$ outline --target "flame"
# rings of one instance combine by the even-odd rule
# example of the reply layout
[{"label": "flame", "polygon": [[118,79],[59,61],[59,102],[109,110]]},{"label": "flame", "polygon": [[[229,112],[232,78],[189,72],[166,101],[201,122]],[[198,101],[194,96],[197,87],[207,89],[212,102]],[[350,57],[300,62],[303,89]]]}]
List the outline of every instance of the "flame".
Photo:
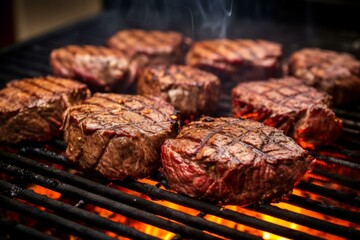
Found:
[{"label": "flame", "polygon": [[39,194],[44,195],[55,200],[57,200],[61,198],[61,194],[57,192],[46,188],[39,185],[33,185],[28,188],[28,189],[34,191],[34,192]]},{"label": "flame", "polygon": [[[39,185],[31,185],[28,189],[33,191],[38,194],[43,195],[44,195],[55,200],[59,200],[61,198],[61,194],[57,192],[46,188]],[[45,207],[39,206],[35,206],[38,208],[43,211],[47,210],[46,209]],[[32,203],[31,205],[33,205]]]}]

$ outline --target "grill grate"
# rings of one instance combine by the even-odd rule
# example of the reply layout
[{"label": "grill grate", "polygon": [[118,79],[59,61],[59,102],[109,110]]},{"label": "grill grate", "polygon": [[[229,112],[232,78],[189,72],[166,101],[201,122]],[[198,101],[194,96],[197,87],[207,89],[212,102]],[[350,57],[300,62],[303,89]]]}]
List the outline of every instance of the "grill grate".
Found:
[{"label": "grill grate", "polygon": [[[340,239],[360,239],[360,178],[360,141],[358,137],[360,132],[360,106],[352,106],[334,110],[344,121],[344,134],[336,144],[311,152],[318,160],[313,171],[304,177],[286,203],[288,207],[276,204],[256,204],[243,208],[225,208],[177,194],[168,190],[166,182],[160,174],[153,176],[151,183],[131,180],[109,182],[104,179],[95,179],[77,172],[75,167],[63,156],[65,145],[61,140],[54,140],[43,145],[31,143],[12,147],[0,147],[0,237],[14,239],[20,238],[39,239],[69,238],[68,234],[86,239],[112,239],[117,235],[133,239],[158,239],[153,233],[138,229],[132,224],[134,220],[174,233],[171,239],[259,239],[265,236],[259,233],[266,232],[293,239],[318,239],[336,237]],[[107,38],[116,31],[128,27],[115,12],[105,12],[94,18],[86,21],[15,46],[0,53],[0,86],[12,79],[50,74],[51,70],[48,64],[48,57],[51,49],[69,44],[104,44]],[[356,32],[338,33],[335,38],[333,31],[321,30],[312,33],[315,39],[306,37],[306,28],[258,22],[250,24],[239,20],[236,24],[244,28],[231,28],[230,36],[256,38],[264,38],[285,44],[285,55],[303,46],[322,46],[336,50],[344,50],[356,54],[356,49],[349,48],[352,42],[360,38]],[[28,188],[35,184],[62,194],[60,199],[54,199],[35,193]],[[94,211],[94,207],[100,207],[127,219],[119,223]],[[223,94],[220,104],[220,115],[229,115],[230,101],[229,95]],[[281,220],[299,226],[295,229],[279,224]],[[185,210],[175,209],[162,205],[163,201],[178,206]],[[211,220],[214,215],[222,222],[215,222]],[[299,208],[305,211],[298,213],[291,208]],[[273,217],[277,220],[266,221],[266,217]],[[270,31],[275,32],[270,36],[264,35]],[[324,215],[325,219],[318,218],[317,215]],[[224,221],[231,223],[225,226]]]}]

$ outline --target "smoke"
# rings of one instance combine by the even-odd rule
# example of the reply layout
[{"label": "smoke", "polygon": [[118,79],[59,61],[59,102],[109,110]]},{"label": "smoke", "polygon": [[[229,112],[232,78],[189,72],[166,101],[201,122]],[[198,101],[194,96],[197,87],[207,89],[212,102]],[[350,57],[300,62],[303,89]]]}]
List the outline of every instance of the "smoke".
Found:
[{"label": "smoke", "polygon": [[195,39],[204,36],[208,38],[226,38],[230,21],[233,15],[233,0],[133,0],[129,1],[122,1],[120,12],[121,18],[129,25],[127,27],[147,29],[172,30],[179,31]]},{"label": "smoke", "polygon": [[199,20],[201,30],[207,32],[211,38],[226,38],[229,24],[233,11],[233,0],[209,0],[205,1],[195,1],[199,5],[194,9],[198,12],[195,13],[200,15],[200,22]]}]

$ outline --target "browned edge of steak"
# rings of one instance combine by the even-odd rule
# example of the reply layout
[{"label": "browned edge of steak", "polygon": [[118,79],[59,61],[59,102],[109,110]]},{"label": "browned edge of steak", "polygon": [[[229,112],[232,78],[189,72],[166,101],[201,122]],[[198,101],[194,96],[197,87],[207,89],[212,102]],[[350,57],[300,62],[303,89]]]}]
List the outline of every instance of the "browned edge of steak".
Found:
[{"label": "browned edge of steak", "polygon": [[311,149],[334,142],[340,135],[342,131],[342,122],[329,107],[331,99],[330,96],[311,87],[304,85],[301,80],[290,77],[286,77],[281,79],[274,79],[267,81],[260,81],[248,83],[241,83],[232,90],[232,112],[234,117],[240,117],[254,120],[262,122],[266,125],[278,128],[296,140],[302,147]]},{"label": "browned edge of steak", "polygon": [[129,95],[97,93],[93,97],[88,99],[82,104],[68,109],[63,123],[64,133],[64,139],[67,144],[66,155],[70,161],[75,162],[85,170],[90,172],[99,174],[109,179],[140,178],[147,177],[160,167],[160,147],[167,138],[175,137],[178,132],[179,125],[175,109],[169,104],[159,98],[136,95]]},{"label": "browned edge of steak", "polygon": [[212,74],[189,66],[179,65],[159,65],[146,68],[139,80],[137,86],[137,92],[140,94],[158,96],[171,104],[183,114],[184,118],[191,115],[208,114],[212,113],[217,110],[221,89],[221,83],[218,77]]},{"label": "browned edge of steak", "polygon": [[162,171],[167,179],[171,189],[180,193],[221,204],[247,205],[256,202],[275,201],[288,195],[304,174],[311,168],[314,158],[309,155],[307,151],[298,146],[293,140],[285,135],[279,130],[264,125],[258,122],[244,119],[228,118],[215,118],[205,117],[198,121],[191,122],[183,128],[175,139],[166,140],[162,147]]},{"label": "browned edge of steak", "polygon": [[61,125],[63,112],[70,106],[78,103],[90,96],[90,92],[86,86],[73,80],[48,76],[46,77],[38,77],[26,79],[16,80],[9,82],[6,87],[0,90],[0,142],[9,143],[17,143],[23,141],[45,141],[51,139],[59,133],[59,129]]}]

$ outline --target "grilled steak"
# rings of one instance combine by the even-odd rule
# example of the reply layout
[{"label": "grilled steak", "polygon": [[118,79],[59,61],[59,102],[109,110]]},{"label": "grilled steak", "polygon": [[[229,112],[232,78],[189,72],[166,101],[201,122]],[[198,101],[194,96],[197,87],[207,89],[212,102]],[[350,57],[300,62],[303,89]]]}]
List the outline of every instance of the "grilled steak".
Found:
[{"label": "grilled steak", "polygon": [[325,93],[303,84],[302,81],[291,77],[286,77],[281,79],[274,79],[267,81],[259,81],[247,83],[241,83],[232,90],[232,108],[233,116],[246,118],[264,122],[264,124],[278,128],[294,138],[303,148],[313,148],[320,145],[331,143],[340,135],[342,128],[342,122],[329,107],[331,97]]},{"label": "grilled steak", "polygon": [[180,110],[182,114],[187,115],[203,113],[209,113],[213,112],[217,109],[220,93],[220,81],[216,75],[187,66],[177,65],[158,65],[146,69],[140,78],[137,87],[138,94],[145,94],[159,96],[173,105],[176,109]]},{"label": "grilled steak", "polygon": [[76,162],[85,169],[94,171],[110,179],[122,179],[126,177],[139,178],[148,176],[160,166],[159,156],[160,148],[165,139],[173,137],[177,134],[178,126],[175,109],[169,104],[159,98],[153,97],[146,97],[138,95],[123,95],[115,94],[97,93],[93,97],[86,100],[83,104],[69,108],[65,115],[64,124],[64,139],[67,144],[66,155],[69,160]]},{"label": "grilled steak", "polygon": [[113,35],[108,41],[108,45],[112,48],[127,52],[127,54],[134,55],[138,58],[142,58],[142,61],[148,62],[144,65],[171,64],[183,63],[185,54],[188,48],[191,43],[191,39],[188,38],[179,33],[170,31],[166,32],[160,31],[147,31],[136,29],[126,30],[120,31]]},{"label": "grilled steak", "polygon": [[308,169],[314,159],[291,139],[275,128],[266,126],[261,123],[249,120],[232,118],[215,118],[205,117],[198,121],[192,122],[183,128],[175,139],[166,140],[162,147],[162,171],[167,179],[169,184],[173,190],[194,197],[226,204],[246,205],[259,201],[267,201],[280,198],[290,193],[294,186]]},{"label": "grilled steak", "polygon": [[8,83],[5,88],[0,90],[0,142],[7,143],[17,143],[25,140],[34,141],[42,141],[49,140],[57,134],[61,125],[62,115],[68,106],[75,104],[90,96],[90,92],[85,85],[72,80],[47,76],[49,77],[40,77],[29,79],[15,80]]},{"label": "grilled steak", "polygon": [[305,84],[326,92],[332,96],[334,105],[340,105],[360,100],[360,61],[356,60],[351,54],[341,53],[331,51],[312,48],[308,49],[303,49],[294,53],[289,59],[289,64],[288,68],[290,74],[302,79]]},{"label": "grilled steak", "polygon": [[195,67],[214,73],[224,80],[231,80],[235,82],[240,82],[246,80],[256,80],[265,79],[278,76],[281,72],[281,65],[280,61],[282,54],[282,50],[280,44],[262,40],[252,40],[238,39],[234,40],[222,39],[216,39],[214,40],[207,40],[198,42],[193,45],[186,56],[186,64]]},{"label": "grilled steak", "polygon": [[53,50],[51,53],[50,60],[54,73],[60,76],[79,79],[88,84],[94,89],[97,90],[107,91],[126,90],[133,81],[136,73],[136,61],[131,61],[131,58],[119,51],[99,46],[93,46],[87,45],[83,46],[75,45],[70,45],[65,47]]}]

